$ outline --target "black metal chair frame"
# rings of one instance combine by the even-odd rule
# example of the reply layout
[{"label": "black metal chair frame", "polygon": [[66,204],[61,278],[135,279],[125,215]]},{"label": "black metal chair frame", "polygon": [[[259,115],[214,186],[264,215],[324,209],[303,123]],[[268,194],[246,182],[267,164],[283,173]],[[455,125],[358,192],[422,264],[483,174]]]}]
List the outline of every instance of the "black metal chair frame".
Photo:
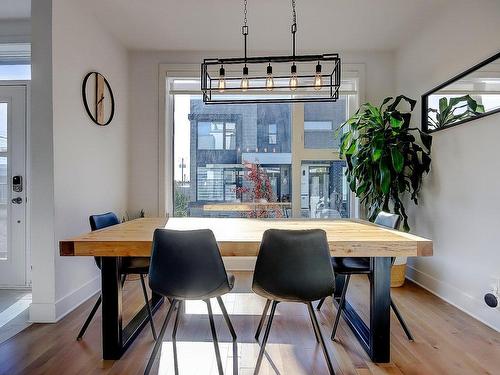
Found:
[{"label": "black metal chair frame", "polygon": [[[260,369],[269,335],[275,313],[277,306],[281,301],[273,301],[268,299],[265,306],[255,335],[255,339],[258,340],[267,315],[268,310],[272,301],[271,311],[268,318],[256,366],[254,371],[254,375],[258,374]],[[326,346],[320,327],[311,302],[309,301],[303,302],[307,306],[317,343],[320,343],[327,365],[330,374],[335,374]]]},{"label": "black metal chair frame", "polygon": [[[180,317],[184,308],[185,300],[180,300],[172,299],[171,303],[157,340],[144,372],[145,375],[149,374],[154,363],[163,340],[164,335],[170,319],[176,307],[177,307],[177,312],[172,333],[172,338],[174,357],[175,374],[178,374],[178,366],[176,346],[176,338]],[[223,375],[223,370],[217,335],[213,315],[210,299],[203,300],[207,305],[208,314],[215,352],[219,375]],[[216,298],[222,312],[224,319],[233,339],[233,345],[236,344],[237,336],[229,318],[227,311],[221,297],[219,296]],[[237,368],[237,356],[233,356],[233,368]]]}]

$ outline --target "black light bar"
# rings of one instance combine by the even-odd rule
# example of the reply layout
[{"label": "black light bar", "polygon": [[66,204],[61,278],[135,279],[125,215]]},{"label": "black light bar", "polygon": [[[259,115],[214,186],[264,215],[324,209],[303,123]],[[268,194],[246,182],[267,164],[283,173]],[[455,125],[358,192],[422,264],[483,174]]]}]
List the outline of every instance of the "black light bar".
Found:
[{"label": "black light bar", "polygon": [[[277,103],[298,102],[335,102],[339,97],[339,91],[341,79],[341,64],[338,54],[324,54],[320,55],[304,55],[205,59],[201,65],[201,90],[203,94],[203,101],[207,104]],[[272,75],[272,68],[286,66],[276,75]],[[283,74],[287,69],[291,74]],[[245,85],[242,84],[242,79],[246,80]]]}]

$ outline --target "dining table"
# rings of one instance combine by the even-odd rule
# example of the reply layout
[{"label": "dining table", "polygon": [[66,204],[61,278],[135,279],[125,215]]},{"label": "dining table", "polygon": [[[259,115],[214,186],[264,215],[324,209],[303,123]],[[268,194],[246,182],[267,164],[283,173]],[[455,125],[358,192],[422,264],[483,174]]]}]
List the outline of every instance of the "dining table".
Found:
[{"label": "dining table", "polygon": [[[180,230],[209,229],[214,232],[222,257],[256,257],[259,251],[262,236],[265,230],[270,229],[303,230],[310,229],[323,229],[326,233],[331,255],[338,257],[370,257],[370,266],[369,325],[365,323],[353,306],[347,303],[343,312],[345,320],[358,340],[373,362],[386,363],[390,361],[390,280],[392,261],[393,257],[416,257],[433,256],[433,244],[431,240],[408,233],[390,229],[359,219],[275,219],[188,217],[171,217],[169,218],[140,218],[102,229],[73,237],[59,242],[60,256],[76,256],[101,257],[102,335],[102,359],[119,359],[148,322],[147,310],[145,305],[124,328],[122,324],[122,289],[120,267],[122,257],[150,256],[154,230],[161,228]],[[335,279],[335,292],[333,299],[338,303],[345,280],[345,276],[337,275]],[[153,292],[150,302],[154,313],[163,302],[163,297]]]}]

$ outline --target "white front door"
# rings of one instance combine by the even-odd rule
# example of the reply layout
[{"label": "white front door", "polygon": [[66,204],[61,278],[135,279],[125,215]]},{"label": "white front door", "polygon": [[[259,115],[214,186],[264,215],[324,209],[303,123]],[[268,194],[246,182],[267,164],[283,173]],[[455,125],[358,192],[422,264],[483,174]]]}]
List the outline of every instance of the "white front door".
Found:
[{"label": "white front door", "polygon": [[26,255],[26,181],[26,101],[27,91],[25,86],[0,86],[0,287],[26,286],[28,282],[27,278]]}]

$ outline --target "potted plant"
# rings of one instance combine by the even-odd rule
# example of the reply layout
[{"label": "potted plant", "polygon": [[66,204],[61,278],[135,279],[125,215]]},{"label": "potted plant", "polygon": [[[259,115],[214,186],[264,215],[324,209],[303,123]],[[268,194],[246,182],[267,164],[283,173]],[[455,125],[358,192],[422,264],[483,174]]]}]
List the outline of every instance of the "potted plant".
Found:
[{"label": "potted plant", "polygon": [[[414,203],[418,205],[418,196],[422,183],[423,176],[429,172],[431,163],[430,152],[432,141],[432,137],[419,129],[410,127],[411,112],[414,108],[416,101],[402,95],[395,98],[389,97],[383,100],[382,104],[378,107],[368,103],[362,105],[355,114],[339,127],[342,132],[340,154],[347,162],[346,176],[349,187],[356,195],[367,209],[367,218],[372,222],[381,210],[394,213],[400,215],[403,221],[403,231],[409,231],[408,218],[405,207],[404,198],[406,194]],[[393,274],[403,271],[403,283],[406,260],[397,259],[402,265],[393,267]],[[409,106],[409,110],[400,110],[399,107],[405,103]]]}]

